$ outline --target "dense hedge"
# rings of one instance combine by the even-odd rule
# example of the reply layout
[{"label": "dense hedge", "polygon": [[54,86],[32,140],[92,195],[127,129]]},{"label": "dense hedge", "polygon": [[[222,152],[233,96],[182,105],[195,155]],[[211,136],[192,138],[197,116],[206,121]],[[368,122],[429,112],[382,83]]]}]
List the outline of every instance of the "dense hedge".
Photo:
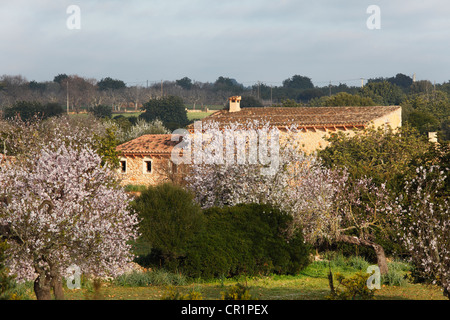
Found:
[{"label": "dense hedge", "polygon": [[256,204],[242,204],[234,207],[214,208],[203,210],[194,202],[192,194],[181,187],[167,183],[149,187],[133,202],[132,208],[139,214],[141,236],[136,245],[136,253],[140,256],[135,261],[145,267],[162,267],[170,271],[181,271],[185,276],[206,278],[217,277],[228,277],[242,274],[251,275],[274,273],[283,274],[295,273],[308,265],[310,249],[304,242],[301,230],[291,231],[292,216],[268,205]]},{"label": "dense hedge", "polygon": [[139,225],[140,237],[135,245],[135,251],[140,257],[135,261],[146,267],[158,265],[164,265],[169,269],[177,268],[180,259],[186,255],[186,246],[192,239],[204,226],[204,216],[202,210],[198,205],[194,203],[193,195],[181,187],[168,183],[155,186],[151,186],[144,190],[138,198],[133,202],[132,207],[138,214],[141,220]]},{"label": "dense hedge", "polygon": [[142,193],[133,206],[142,219],[141,224],[141,245],[146,242],[151,251],[147,254],[142,254],[136,261],[145,267],[162,267],[170,271],[182,271],[186,276],[207,278],[216,277],[229,277],[242,274],[250,275],[276,273],[281,274],[295,273],[308,265],[310,248],[304,243],[301,231],[289,232],[289,228],[292,224],[292,216],[266,205],[252,204],[244,204],[233,207],[213,208],[201,212],[201,217],[189,194],[181,188],[166,184],[150,188]]},{"label": "dense hedge", "polygon": [[192,276],[197,276],[205,278],[225,276],[233,276],[241,274],[252,275],[273,273],[286,274],[295,273],[306,267],[309,261],[309,247],[304,243],[302,233],[298,230],[291,235],[287,234],[292,221],[292,216],[266,205],[252,204],[245,204],[232,207],[212,208],[205,211],[207,224],[205,229],[190,245],[185,259],[182,265],[183,272]]}]

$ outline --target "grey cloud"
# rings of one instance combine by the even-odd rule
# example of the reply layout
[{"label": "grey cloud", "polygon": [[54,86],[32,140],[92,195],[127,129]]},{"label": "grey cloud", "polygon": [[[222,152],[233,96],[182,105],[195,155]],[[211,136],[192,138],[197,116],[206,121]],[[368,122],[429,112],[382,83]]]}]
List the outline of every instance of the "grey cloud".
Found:
[{"label": "grey cloud", "polygon": [[[97,78],[115,74],[127,81],[134,81],[138,78],[167,79],[182,74],[203,81],[213,81],[220,75],[229,74],[243,82],[262,80],[279,82],[295,74],[307,75],[315,81],[338,80],[376,76],[391,76],[399,72],[410,74],[420,72],[422,77],[442,81],[448,80],[445,67],[449,64],[450,3],[445,0],[412,1],[364,0],[334,1],[262,0],[258,1],[244,0],[219,1],[213,0],[175,0],[127,1],[111,0],[95,1],[79,0],[75,3],[81,7],[82,30],[68,30],[65,25],[68,16],[64,10],[75,1],[19,0],[0,3],[0,28],[7,31],[0,34],[2,46],[2,73],[21,74],[29,79],[48,80],[58,73],[69,72]],[[366,8],[371,4],[377,4],[381,7],[382,30],[368,30],[366,26]]]}]

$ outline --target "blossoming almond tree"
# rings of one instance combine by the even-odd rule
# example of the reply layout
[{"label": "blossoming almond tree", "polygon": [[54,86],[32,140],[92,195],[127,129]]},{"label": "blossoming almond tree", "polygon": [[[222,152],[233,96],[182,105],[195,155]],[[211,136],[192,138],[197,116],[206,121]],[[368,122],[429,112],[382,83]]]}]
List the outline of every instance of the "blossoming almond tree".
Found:
[{"label": "blossoming almond tree", "polygon": [[62,140],[57,137],[47,144],[38,152],[31,154],[12,163],[0,167],[0,224],[3,235],[7,237],[10,245],[7,253],[9,269],[21,279],[35,279],[35,292],[37,299],[50,299],[52,288],[57,299],[63,299],[63,294],[61,281],[68,267],[75,264],[86,274],[96,276],[114,276],[120,273],[133,258],[127,241],[137,239],[137,216],[129,212],[128,206],[130,200],[118,183],[115,174],[107,166],[101,167],[101,157],[92,149]]},{"label": "blossoming almond tree", "polygon": [[[387,264],[383,248],[374,241],[373,232],[385,228],[386,207],[390,207],[390,196],[384,185],[377,187],[367,177],[354,181],[350,181],[346,172],[326,168],[314,154],[308,155],[301,151],[301,135],[295,127],[290,127],[280,146],[278,156],[278,169],[271,175],[261,175],[261,168],[265,165],[256,161],[238,164],[219,164],[209,161],[191,164],[186,186],[192,190],[201,206],[205,208],[216,206],[231,206],[241,203],[267,203],[293,215],[295,223],[293,227],[301,227],[306,240],[313,244],[319,241],[342,241],[358,245],[372,247],[376,252],[381,273],[387,273]],[[268,131],[269,124],[249,124],[245,127],[248,131],[263,128]],[[195,150],[195,154],[202,152],[202,159],[215,156],[208,152],[211,148],[207,147],[202,150]]]},{"label": "blossoming almond tree", "polygon": [[416,171],[416,176],[411,180],[406,182],[403,195],[396,199],[396,204],[399,210],[395,210],[394,221],[398,226],[398,235],[410,254],[413,262],[425,278],[430,279],[441,286],[446,297],[450,299],[450,204],[446,195],[442,191],[445,184],[445,169],[433,164],[430,168],[419,167]]}]

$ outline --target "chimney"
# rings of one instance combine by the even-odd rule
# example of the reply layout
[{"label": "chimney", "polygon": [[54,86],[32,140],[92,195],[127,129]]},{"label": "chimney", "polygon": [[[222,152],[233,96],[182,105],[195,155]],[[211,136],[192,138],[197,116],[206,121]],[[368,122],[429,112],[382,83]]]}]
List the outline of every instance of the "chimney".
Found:
[{"label": "chimney", "polygon": [[229,98],[229,112],[237,112],[241,110],[240,107],[241,96],[233,96]]}]

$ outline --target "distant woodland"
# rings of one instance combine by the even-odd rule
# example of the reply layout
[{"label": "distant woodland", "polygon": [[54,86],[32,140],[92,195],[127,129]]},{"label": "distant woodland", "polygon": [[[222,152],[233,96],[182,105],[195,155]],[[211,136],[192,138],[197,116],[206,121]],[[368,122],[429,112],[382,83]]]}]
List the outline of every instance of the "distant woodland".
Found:
[{"label": "distant woodland", "polygon": [[349,86],[345,84],[330,84],[322,86],[316,86],[308,76],[295,75],[283,81],[281,85],[273,86],[260,82],[247,86],[231,78],[220,76],[213,82],[198,82],[186,77],[177,80],[152,83],[128,84],[121,80],[108,77],[98,80],[75,75],[59,74],[49,81],[40,82],[27,80],[23,75],[4,75],[0,77],[0,115],[4,117],[14,111],[20,110],[31,103],[38,107],[46,106],[48,114],[57,113],[56,109],[73,113],[88,112],[100,107],[110,109],[112,114],[128,111],[142,111],[143,106],[150,101],[172,96],[181,98],[186,108],[199,110],[212,109],[220,109],[226,106],[228,97],[235,95],[242,96],[241,107],[253,107],[276,106],[284,107],[315,106],[351,106],[402,105],[404,124],[416,128],[420,133],[437,132],[440,140],[450,140],[450,82],[436,83],[426,80],[415,81],[412,77],[399,73],[394,76],[368,79],[358,86]]}]

